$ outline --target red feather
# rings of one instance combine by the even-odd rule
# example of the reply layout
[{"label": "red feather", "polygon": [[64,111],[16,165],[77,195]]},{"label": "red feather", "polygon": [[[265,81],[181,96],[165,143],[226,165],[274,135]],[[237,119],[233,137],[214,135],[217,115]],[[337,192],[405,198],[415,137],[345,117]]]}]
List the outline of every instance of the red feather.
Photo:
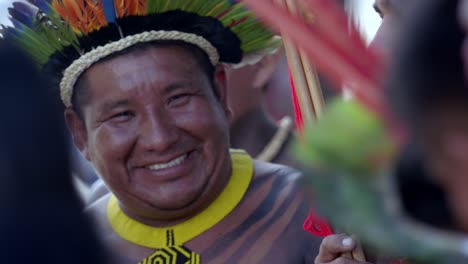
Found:
[{"label": "red feather", "polygon": [[276,4],[271,0],[243,0],[267,24],[279,31],[296,46],[305,52],[320,72],[336,83],[335,87],[341,92],[344,85],[351,90],[354,97],[372,111],[382,117],[393,133],[394,138],[399,144],[404,138],[404,134],[391,113],[387,109],[380,83],[381,74],[384,72],[383,63],[377,55],[372,50],[368,48],[355,27],[348,24],[346,14],[331,0],[297,0],[302,4],[301,8],[307,13],[315,14],[312,24],[304,19],[293,14]]}]

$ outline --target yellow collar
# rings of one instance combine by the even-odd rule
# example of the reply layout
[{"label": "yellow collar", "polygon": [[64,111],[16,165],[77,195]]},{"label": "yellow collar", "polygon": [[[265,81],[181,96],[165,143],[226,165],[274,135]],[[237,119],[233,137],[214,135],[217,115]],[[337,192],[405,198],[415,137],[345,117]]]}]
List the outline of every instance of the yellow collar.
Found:
[{"label": "yellow collar", "polygon": [[108,218],[113,229],[116,233],[124,239],[135,244],[146,247],[155,249],[169,246],[167,241],[171,240],[171,245],[181,245],[201,234],[218,223],[227,215],[239,204],[247,190],[253,175],[253,161],[250,156],[241,150],[231,150],[232,169],[232,173],[229,181],[222,193],[204,210],[197,215],[179,224],[169,227],[159,228],[145,225],[129,217],[123,213],[119,207],[117,199],[112,195],[108,203],[107,212]]}]

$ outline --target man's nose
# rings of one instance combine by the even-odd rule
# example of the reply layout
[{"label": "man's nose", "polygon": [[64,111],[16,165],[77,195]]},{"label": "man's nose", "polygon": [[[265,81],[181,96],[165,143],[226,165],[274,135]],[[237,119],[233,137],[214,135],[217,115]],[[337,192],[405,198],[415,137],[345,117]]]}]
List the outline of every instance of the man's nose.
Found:
[{"label": "man's nose", "polygon": [[176,130],[175,122],[169,117],[159,115],[155,114],[150,114],[143,123],[141,127],[140,127],[138,144],[144,149],[150,151],[158,151],[162,152],[165,151],[176,143],[178,139],[177,128]]},{"label": "man's nose", "polygon": [[389,29],[388,23],[382,22],[382,23],[375,35],[369,46],[369,48],[373,50],[385,61],[386,61],[390,58],[390,54],[392,47],[392,38],[393,33],[391,29],[390,27]]}]

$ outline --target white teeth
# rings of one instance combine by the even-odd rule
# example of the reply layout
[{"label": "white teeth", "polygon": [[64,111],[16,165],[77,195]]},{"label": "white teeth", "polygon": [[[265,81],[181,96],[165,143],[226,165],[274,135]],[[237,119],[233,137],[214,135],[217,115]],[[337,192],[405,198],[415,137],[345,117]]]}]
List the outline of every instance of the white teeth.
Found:
[{"label": "white teeth", "polygon": [[182,156],[181,156],[166,163],[154,164],[150,166],[148,166],[149,169],[154,170],[159,170],[168,168],[173,167],[179,165],[183,163],[187,156],[187,154],[186,154]]}]

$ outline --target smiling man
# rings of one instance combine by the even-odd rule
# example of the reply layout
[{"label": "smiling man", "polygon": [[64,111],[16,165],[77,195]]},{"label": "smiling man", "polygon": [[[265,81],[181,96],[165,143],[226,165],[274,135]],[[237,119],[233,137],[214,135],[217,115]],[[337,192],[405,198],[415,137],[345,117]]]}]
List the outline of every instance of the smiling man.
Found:
[{"label": "smiling man", "polygon": [[[239,63],[244,52],[253,52],[277,45],[274,36],[259,25],[251,15],[238,4],[227,1],[151,1],[122,1],[114,5],[111,1],[55,1],[45,6],[43,1],[35,1],[41,11],[33,22],[16,15],[24,26],[5,30],[6,38],[13,38],[34,56],[45,74],[56,80],[65,106],[65,117],[76,145],[87,159],[91,161],[111,192],[92,205],[87,212],[95,218],[102,238],[114,257],[112,263],[312,263],[321,240],[302,231],[302,222],[308,212],[310,199],[301,188],[301,174],[288,168],[252,160],[244,151],[229,149],[229,124],[230,112],[227,106],[225,70],[220,63]],[[31,43],[36,40],[42,45],[39,49]],[[34,30],[23,30],[27,26]]]},{"label": "smiling man", "polygon": [[212,76],[214,68],[206,62],[203,54],[191,46],[180,43],[175,45],[148,44],[144,46],[133,46],[128,53],[97,64],[86,71],[81,78],[79,85],[88,93],[87,98],[78,103],[83,119],[72,109],[66,110],[66,116],[78,146],[84,154],[95,166],[119,200],[126,200],[125,205],[129,215],[138,215],[138,210],[159,212],[165,218],[177,217],[185,211],[195,212],[201,204],[210,203],[221,191],[229,179],[230,165],[226,117],[228,113],[224,103],[223,71],[219,67],[214,73],[216,77],[215,83],[207,76]]}]

